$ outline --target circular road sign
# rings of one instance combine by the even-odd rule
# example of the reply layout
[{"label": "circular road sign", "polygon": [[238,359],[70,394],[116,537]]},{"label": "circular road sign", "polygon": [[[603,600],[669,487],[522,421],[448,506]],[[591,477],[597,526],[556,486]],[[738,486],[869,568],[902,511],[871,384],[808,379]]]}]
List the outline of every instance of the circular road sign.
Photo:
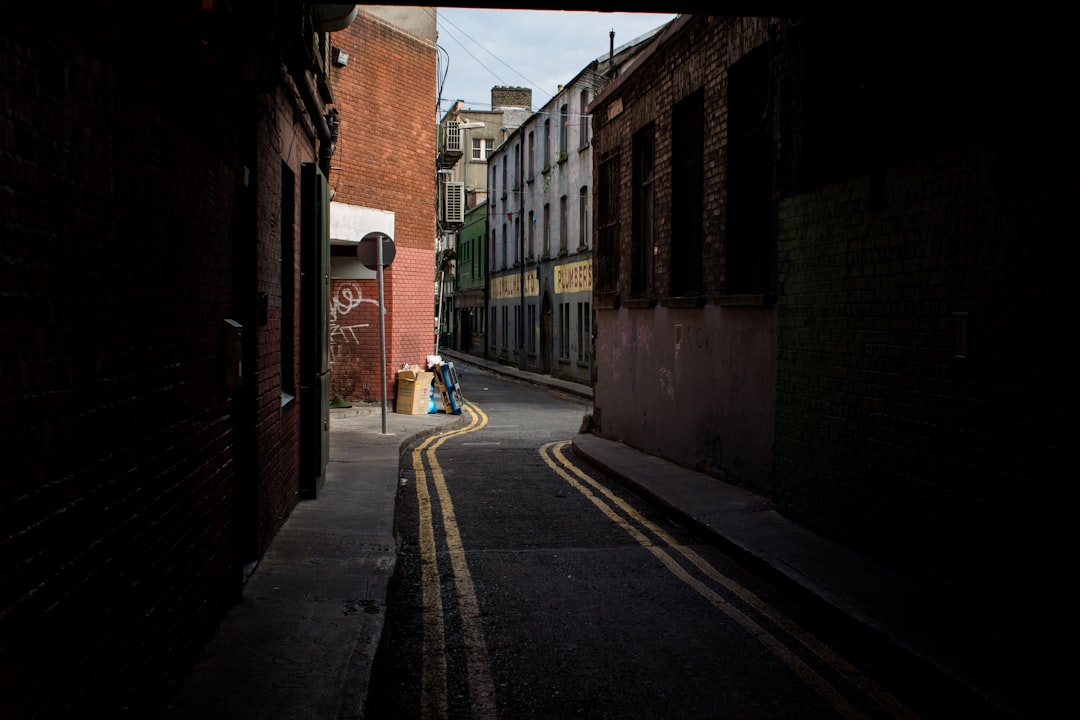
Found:
[{"label": "circular road sign", "polygon": [[357,248],[357,257],[366,268],[376,270],[379,264],[378,254],[380,241],[382,245],[382,264],[383,268],[389,267],[395,256],[395,244],[392,238],[384,233],[375,231],[366,234],[361,240]]}]

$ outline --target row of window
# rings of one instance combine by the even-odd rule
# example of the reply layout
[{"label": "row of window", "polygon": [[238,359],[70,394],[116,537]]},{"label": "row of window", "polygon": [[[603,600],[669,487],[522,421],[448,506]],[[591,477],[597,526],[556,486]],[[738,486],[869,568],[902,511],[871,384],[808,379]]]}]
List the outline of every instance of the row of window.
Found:
[{"label": "row of window", "polygon": [[[551,118],[546,118],[543,123],[543,143],[541,172],[546,172],[553,164],[566,159],[568,154],[570,127],[570,105],[562,104],[559,111],[559,133],[557,154],[553,156],[551,140],[552,123]],[[525,157],[526,163],[522,163],[522,147],[520,142],[515,143],[513,150],[514,190],[521,188],[523,181],[532,181],[536,174],[536,135],[533,129],[529,128],[527,134],[527,152]],[[589,90],[582,90],[579,97],[580,104],[577,113],[579,128],[579,151],[588,147],[590,130],[589,119],[585,112],[589,98]],[[498,196],[500,186],[504,195],[508,189],[509,156],[504,154],[500,169],[491,167],[489,185],[492,197]],[[480,151],[477,144],[480,140],[474,140],[474,158],[479,159],[477,155]],[[488,152],[484,159],[492,153]]]},{"label": "row of window", "polygon": [[[705,164],[706,110],[703,89],[696,90],[675,103],[671,110],[670,231],[668,262],[661,268],[656,268],[656,128],[650,121],[630,137],[630,257],[621,258],[620,245],[623,165],[620,148],[601,158],[595,180],[597,199],[597,233],[594,286],[599,294],[619,291],[621,279],[630,298],[698,296],[706,291],[705,267],[722,268],[710,289],[729,295],[768,294],[772,287],[770,241],[772,234],[771,202],[772,132],[769,114],[761,111],[768,103],[769,72],[767,48],[763,47],[748,54],[729,69],[727,108],[726,224],[722,246],[723,260],[705,257]],[[665,272],[666,284],[658,288],[654,272]]]},{"label": "row of window", "polygon": [[[533,260],[553,257],[555,253],[552,242],[552,211],[550,203],[544,203],[541,218],[531,209],[523,219],[520,214],[504,213],[504,222],[491,230],[492,267],[499,271],[514,267],[523,260]],[[583,251],[589,248],[589,186],[581,186],[577,202],[577,239],[576,251]],[[570,252],[570,238],[571,226],[569,214],[570,199],[565,195],[560,198],[558,213],[558,255],[565,255]],[[536,225],[540,225],[538,241]]]},{"label": "row of window", "polygon": [[[554,340],[558,347],[557,359],[568,362],[573,358],[579,363],[586,364],[590,362],[591,328],[591,304],[587,302],[567,303],[558,303],[558,328]],[[499,328],[499,332],[489,335],[489,345],[492,350],[500,349],[504,354],[509,352],[513,341],[513,351],[522,349],[523,339],[518,331],[521,319],[521,305],[513,306],[513,326],[510,325],[510,306],[490,308],[490,328]],[[536,302],[526,305],[527,324],[523,330],[527,353],[534,355],[539,351],[538,344],[540,329],[537,320],[538,307]],[[575,314],[571,314],[571,305],[575,306]]]}]

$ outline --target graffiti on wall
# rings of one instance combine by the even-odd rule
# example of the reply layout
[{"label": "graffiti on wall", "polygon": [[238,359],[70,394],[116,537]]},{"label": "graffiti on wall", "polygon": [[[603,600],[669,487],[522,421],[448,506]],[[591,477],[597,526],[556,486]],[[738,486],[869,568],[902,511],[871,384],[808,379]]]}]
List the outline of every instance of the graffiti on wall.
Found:
[{"label": "graffiti on wall", "polygon": [[359,284],[342,284],[331,295],[329,307],[329,322],[331,351],[332,355],[335,346],[343,343],[350,344],[359,344],[359,339],[357,331],[370,326],[370,322],[358,322],[361,314],[355,311],[362,305],[366,303],[372,304],[378,307],[378,300],[365,298]]}]

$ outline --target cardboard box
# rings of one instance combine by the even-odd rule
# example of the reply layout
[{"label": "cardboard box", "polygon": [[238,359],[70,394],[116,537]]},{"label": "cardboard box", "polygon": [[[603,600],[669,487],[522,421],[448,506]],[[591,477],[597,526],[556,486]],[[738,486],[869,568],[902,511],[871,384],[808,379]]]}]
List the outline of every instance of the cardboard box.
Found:
[{"label": "cardboard box", "polygon": [[396,412],[402,414],[428,414],[430,403],[434,373],[421,371],[418,366],[411,366],[398,372],[396,403]]}]

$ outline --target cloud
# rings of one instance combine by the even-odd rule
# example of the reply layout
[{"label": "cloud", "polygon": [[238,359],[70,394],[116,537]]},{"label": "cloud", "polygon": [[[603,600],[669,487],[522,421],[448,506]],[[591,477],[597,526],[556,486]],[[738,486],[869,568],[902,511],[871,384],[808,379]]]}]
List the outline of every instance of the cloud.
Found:
[{"label": "cloud", "polygon": [[609,32],[615,29],[615,48],[664,24],[675,16],[670,14],[612,13],[569,11],[497,10],[438,8],[439,45],[442,50],[440,72],[447,73],[441,95],[440,114],[457,100],[464,100],[466,107],[485,108],[490,102],[490,89],[497,85],[523,86],[532,88],[534,109],[540,107],[593,60],[609,51]]}]

